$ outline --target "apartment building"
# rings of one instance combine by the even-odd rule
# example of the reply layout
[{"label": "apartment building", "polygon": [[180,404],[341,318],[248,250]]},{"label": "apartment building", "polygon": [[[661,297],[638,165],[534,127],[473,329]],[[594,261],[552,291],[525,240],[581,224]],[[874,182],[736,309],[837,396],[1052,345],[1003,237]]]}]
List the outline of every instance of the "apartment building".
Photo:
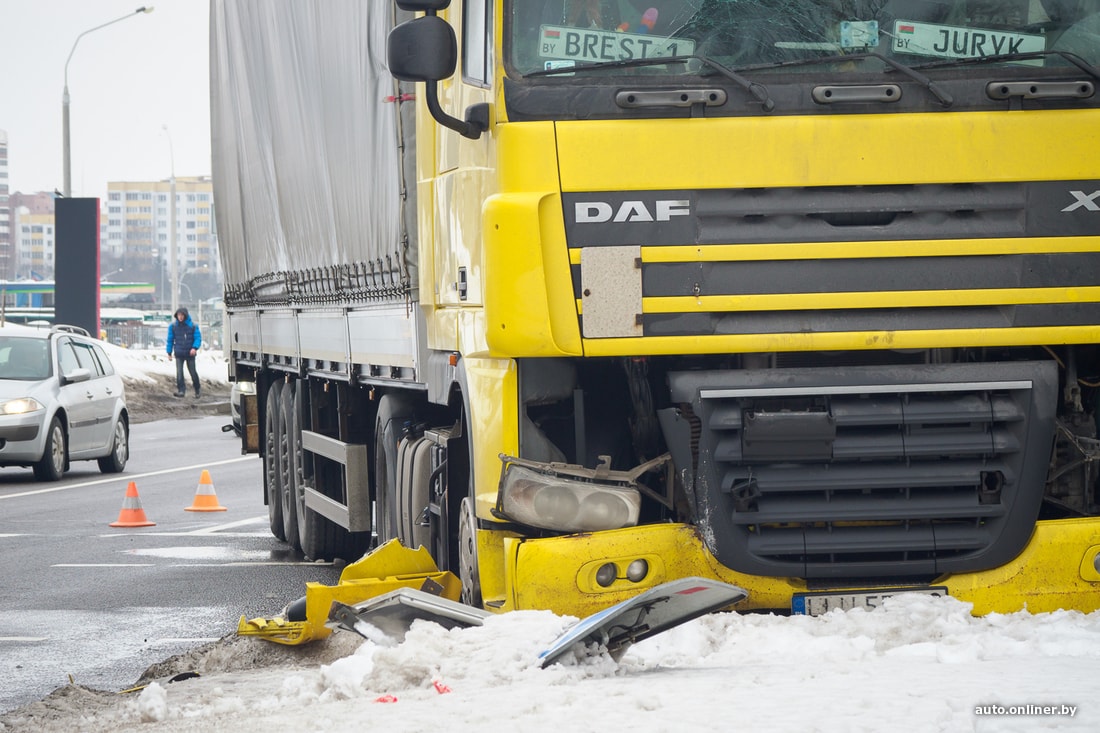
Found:
[{"label": "apartment building", "polygon": [[0,279],[10,279],[13,270],[12,261],[13,255],[12,248],[13,244],[12,229],[12,214],[9,201],[9,180],[7,132],[0,129]]},{"label": "apartment building", "polygon": [[108,195],[101,214],[101,249],[103,270],[118,269],[126,272],[170,273],[172,241],[171,233],[172,205],[170,201],[174,186],[175,198],[175,245],[178,273],[185,285],[189,275],[198,280],[217,279],[219,268],[213,209],[212,181],[207,175],[152,182],[108,182]]}]

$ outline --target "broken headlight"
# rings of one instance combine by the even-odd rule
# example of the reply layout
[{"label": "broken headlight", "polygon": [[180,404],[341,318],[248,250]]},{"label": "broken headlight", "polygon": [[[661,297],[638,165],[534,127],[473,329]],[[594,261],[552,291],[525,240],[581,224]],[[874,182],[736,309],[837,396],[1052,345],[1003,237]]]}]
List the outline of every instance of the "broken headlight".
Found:
[{"label": "broken headlight", "polygon": [[585,532],[614,529],[637,524],[642,496],[636,486],[636,475],[632,472],[610,471],[608,458],[601,455],[601,465],[593,470],[570,464],[537,462],[501,455],[503,464],[497,503],[497,513],[508,520],[533,527],[562,532]]}]

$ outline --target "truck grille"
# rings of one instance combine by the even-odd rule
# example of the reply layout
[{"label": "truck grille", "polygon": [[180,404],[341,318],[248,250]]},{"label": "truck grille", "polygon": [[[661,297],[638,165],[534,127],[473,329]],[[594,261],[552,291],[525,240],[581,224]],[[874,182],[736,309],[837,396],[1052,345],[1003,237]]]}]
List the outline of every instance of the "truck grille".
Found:
[{"label": "truck grille", "polygon": [[702,534],[719,560],[732,569],[755,574],[811,578],[933,575],[990,568],[1015,557],[1028,540],[1040,506],[1053,437],[1057,374],[1053,362],[890,367],[848,367],[840,370],[788,369],[734,372],[681,372],[670,375],[674,407],[662,412],[662,424],[680,474],[686,477]]}]

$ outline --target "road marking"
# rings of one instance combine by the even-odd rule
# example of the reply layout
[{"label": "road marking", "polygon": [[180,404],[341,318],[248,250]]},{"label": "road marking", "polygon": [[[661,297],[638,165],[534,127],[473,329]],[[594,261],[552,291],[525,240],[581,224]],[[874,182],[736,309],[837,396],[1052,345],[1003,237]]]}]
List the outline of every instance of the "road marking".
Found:
[{"label": "road marking", "polygon": [[53,564],[51,567],[60,568],[115,568],[113,567],[126,568],[155,567],[155,564],[149,563],[142,564],[136,563],[88,563],[82,564],[74,563]]},{"label": "road marking", "polygon": [[254,532],[228,532],[227,530],[254,524],[266,524],[269,520],[265,515],[234,521],[183,532],[160,532],[144,530],[137,532],[115,532],[99,535],[100,538],[117,537],[125,536],[130,537],[135,535],[165,537],[187,537],[215,535],[220,538],[233,537],[271,537],[270,531],[266,529]]},{"label": "road marking", "polygon": [[184,568],[193,567],[197,568],[202,567],[244,567],[267,566],[299,566],[322,567],[331,567],[335,564],[331,561],[325,562],[299,561],[231,561],[220,563],[197,563],[175,564],[169,567]]},{"label": "road marking", "polygon": [[191,533],[195,535],[210,534],[250,524],[257,524],[261,522],[267,522],[269,518],[262,516],[215,525],[196,530]]},{"label": "road marking", "polygon": [[132,532],[122,532],[110,534],[97,535],[101,538],[122,537],[131,539],[138,536],[155,537],[182,537],[211,536],[217,538],[273,538],[270,532],[226,532],[213,535],[198,531],[180,532],[158,532],[134,531]]},{"label": "road marking", "polygon": [[150,472],[89,481],[73,484],[38,489],[10,494],[0,495],[0,500],[31,496],[106,484],[112,484],[124,481],[135,481],[139,479],[184,471],[194,471],[210,467],[257,459],[254,454],[230,459]]},{"label": "road marking", "polygon": [[21,637],[13,636],[11,637],[0,637],[0,642],[40,642],[47,641],[48,637]]}]

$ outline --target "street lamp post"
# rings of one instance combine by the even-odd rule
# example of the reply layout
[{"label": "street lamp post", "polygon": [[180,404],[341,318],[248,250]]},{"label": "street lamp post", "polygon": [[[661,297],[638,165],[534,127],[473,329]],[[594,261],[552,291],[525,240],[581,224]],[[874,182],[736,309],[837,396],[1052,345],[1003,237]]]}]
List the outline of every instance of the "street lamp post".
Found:
[{"label": "street lamp post", "polygon": [[155,9],[151,6],[143,6],[126,15],[82,32],[78,35],[66,60],[64,70],[63,111],[63,162],[64,196],[67,198],[71,197],[71,171],[70,148],[70,98],[67,80],[68,67],[76,47],[82,37],[90,33],[139,14],[150,13]]},{"label": "street lamp post", "polygon": [[179,307],[179,282],[177,248],[177,213],[176,190],[176,180],[174,172],[174,153],[171,135],[168,127],[165,123],[162,128],[168,138],[170,155],[169,227],[169,249],[172,292],[171,305],[173,316]]}]

